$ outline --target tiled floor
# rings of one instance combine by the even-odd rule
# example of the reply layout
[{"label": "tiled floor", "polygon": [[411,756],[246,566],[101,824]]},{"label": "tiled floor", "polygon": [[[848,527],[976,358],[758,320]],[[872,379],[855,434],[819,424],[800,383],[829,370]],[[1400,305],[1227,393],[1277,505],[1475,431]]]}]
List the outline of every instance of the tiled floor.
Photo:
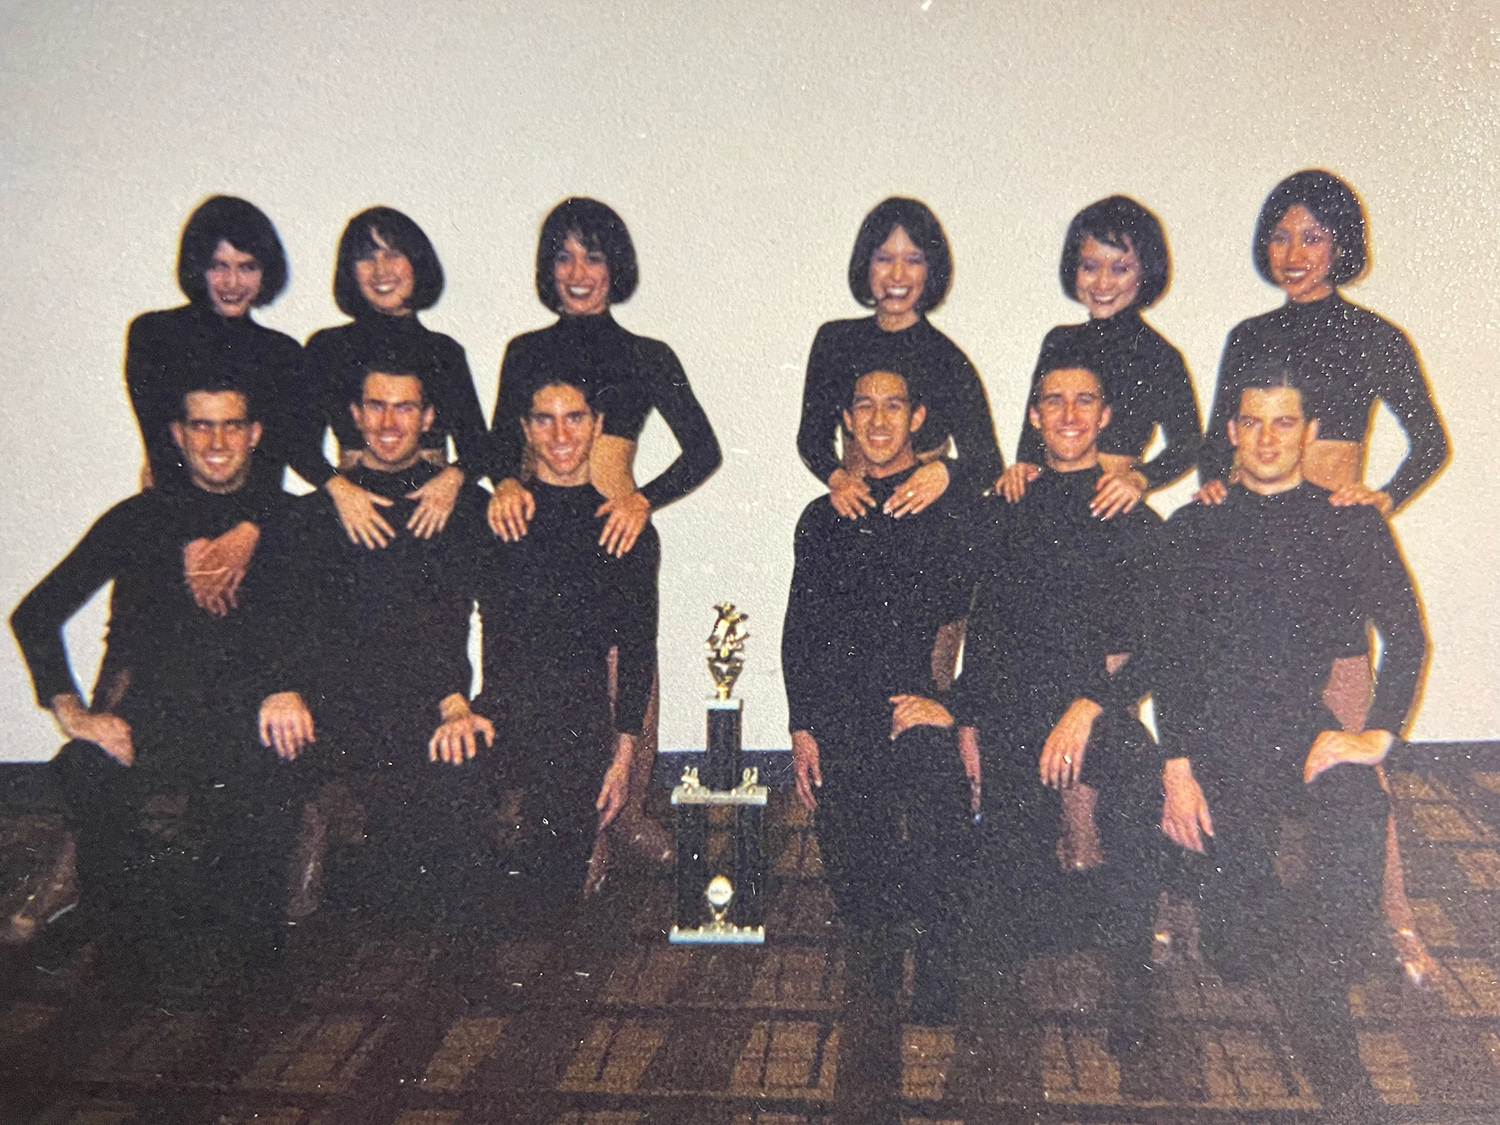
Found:
[{"label": "tiled floor", "polygon": [[[1018,982],[976,969],[966,985],[958,1026],[941,1030],[904,1025],[868,1001],[845,960],[807,822],[781,792],[773,796],[770,844],[776,874],[765,949],[684,948],[665,943],[672,894],[666,879],[622,880],[568,940],[506,940],[458,946],[395,927],[355,925],[331,913],[296,937],[293,969],[305,983],[288,1007],[255,1004],[234,1020],[185,980],[150,1003],[111,1006],[78,957],[42,973],[28,956],[10,954],[0,1011],[0,1118],[67,1125],[165,1122],[282,1125],[454,1125],[485,1122],[537,1122],[543,1125],[802,1125],[815,1122],[898,1121],[949,1125],[1033,1121],[1093,1123],[1272,1123],[1316,1118],[1314,1093],[1284,1061],[1271,1004],[1259,991],[1227,988],[1186,957],[1162,973],[1155,1003],[1178,1018],[1195,1050],[1160,1063],[1182,1079],[1172,1102],[1140,1103],[1125,1096],[1095,1006],[1109,991],[1108,968],[1090,955],[1034,959]],[[1388,1102],[1409,1107],[1412,1122],[1497,1123],[1500,1111],[1500,773],[1461,764],[1400,769],[1393,779],[1412,895],[1440,969],[1425,992],[1401,986],[1393,972],[1350,993],[1365,1062]]]}]

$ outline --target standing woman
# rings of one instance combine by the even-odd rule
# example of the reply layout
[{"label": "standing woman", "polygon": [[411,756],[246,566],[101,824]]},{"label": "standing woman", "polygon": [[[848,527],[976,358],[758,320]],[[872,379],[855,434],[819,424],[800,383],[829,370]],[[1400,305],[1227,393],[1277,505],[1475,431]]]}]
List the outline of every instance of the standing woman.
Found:
[{"label": "standing woman", "polygon": [[[253,457],[247,488],[264,494],[280,492],[284,469],[289,466],[305,477],[316,474],[324,461],[304,422],[301,348],[293,338],[255,323],[250,310],[272,303],[285,287],[288,271],[283,247],[271,221],[257,207],[238,197],[211,196],[192,213],[182,233],[177,269],[179,284],[190,303],[177,308],[141,314],[128,331],[125,366],[127,388],[145,447],[141,486],[173,490],[192,486],[169,428],[181,410],[182,395],[210,371],[247,392],[263,425],[263,438]],[[233,594],[259,539],[257,526],[245,522],[218,539],[192,544],[187,577],[198,604],[222,615],[233,603]]]},{"label": "standing woman", "polygon": [[[1336,506],[1367,504],[1390,516],[1426,485],[1446,463],[1449,442],[1413,345],[1398,326],[1344,299],[1338,288],[1363,274],[1368,258],[1365,213],[1351,186],[1325,170],[1310,169],[1288,176],[1271,191],[1261,209],[1254,233],[1253,258],[1260,277],[1281,289],[1287,298],[1282,307],[1242,322],[1230,332],[1221,361],[1212,415],[1200,461],[1200,501],[1221,503],[1234,470],[1226,426],[1239,404],[1245,373],[1267,359],[1288,363],[1299,372],[1317,403],[1317,436],[1307,449],[1302,468],[1306,479],[1333,491],[1329,501]],[[1415,917],[1404,890],[1404,880],[1393,820],[1388,825],[1384,907],[1396,947],[1409,975],[1419,982],[1435,964],[1415,930]],[[1336,661],[1323,699],[1347,729],[1362,729],[1372,688],[1366,639],[1361,635],[1352,642],[1349,655]],[[1396,415],[1407,437],[1408,452],[1390,481],[1374,490],[1362,481],[1372,408],[1378,398]]]},{"label": "standing woman", "polygon": [[[315,333],[308,341],[303,358],[309,386],[318,388],[317,432],[320,443],[324,426],[332,428],[345,461],[358,452],[363,442],[348,405],[358,397],[365,364],[387,360],[423,373],[424,390],[435,411],[434,425],[423,437],[423,456],[447,467],[412,494],[419,502],[407,526],[418,536],[429,537],[444,527],[464,481],[483,475],[488,444],[485,424],[463,348],[454,339],[423,327],[416,314],[436,304],[444,289],[444,273],[430,240],[413,220],[393,208],[376,206],[351,218],[340,239],[333,285],[335,302],[352,322]],[[383,547],[395,533],[378,511],[392,503],[355,485],[323,463],[309,482],[329,490],[349,537],[369,547]],[[460,465],[447,465],[447,438],[454,441]]]},{"label": "standing woman", "polygon": [[[1179,350],[1142,319],[1142,313],[1160,298],[1170,281],[1170,260],[1162,227],[1154,214],[1134,200],[1117,194],[1089,205],[1073,218],[1066,233],[1059,274],[1064,294],[1088,308],[1090,320],[1082,324],[1057,326],[1045,336],[1033,381],[1051,368],[1057,354],[1096,354],[1112,413],[1109,426],[1099,434],[1100,460],[1104,470],[1092,510],[1105,518],[1132,509],[1146,494],[1175,481],[1194,466],[1201,441],[1201,423],[1192,382]],[[1016,463],[1006,470],[999,488],[1010,502],[1019,500],[1044,463],[1038,431],[1023,422]],[[1141,460],[1157,426],[1166,446],[1147,462]]]},{"label": "standing woman", "polygon": [[[489,525],[503,540],[512,541],[525,535],[536,504],[525,482],[531,476],[520,422],[534,391],[556,377],[587,387],[603,419],[603,432],[594,445],[590,462],[591,484],[607,499],[597,513],[606,518],[599,544],[618,556],[630,551],[652,512],[695,490],[722,462],[719,444],[674,352],[665,343],[632,334],[612,319],[610,306],[627,301],[636,289],[639,273],[635,249],[623,220],[608,206],[585,196],[559,202],[542,223],[536,259],[535,283],[539,300],[559,318],[553,325],[512,338],[505,351],[491,433],[490,473],[496,487],[489,508]],[[642,806],[655,756],[659,687],[655,682],[630,776],[630,798],[614,829],[643,857],[669,862],[673,850],[665,830],[645,817]],[[641,430],[652,409],[659,411],[681,449],[677,459],[643,487],[637,489],[632,468]]]},{"label": "standing woman", "polygon": [[[954,483],[977,495],[998,479],[1002,463],[985,391],[968,356],[927,320],[927,313],[944,301],[952,280],[952,257],[946,236],[935,214],[920,200],[892,196],[880,203],[865,217],[858,232],[848,268],[848,282],[855,300],[875,310],[872,317],[827,322],[818,329],[808,360],[797,443],[803,462],[816,477],[828,485],[835,510],[849,518],[858,518],[874,504],[850,437],[844,433],[842,460],[835,443],[842,430],[842,415],[856,378],[875,370],[905,372],[914,381],[909,391],[926,408],[926,421],[916,438],[922,466],[887,504],[893,515],[923,510]],[[950,441],[956,448],[956,458],[947,457]]]}]

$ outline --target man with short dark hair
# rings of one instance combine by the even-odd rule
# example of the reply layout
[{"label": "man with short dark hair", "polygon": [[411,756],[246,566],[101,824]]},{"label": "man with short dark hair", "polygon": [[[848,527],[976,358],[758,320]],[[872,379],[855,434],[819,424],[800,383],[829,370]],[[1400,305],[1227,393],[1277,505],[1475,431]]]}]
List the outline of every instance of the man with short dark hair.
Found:
[{"label": "man with short dark hair", "polygon": [[886,503],[918,468],[912,440],[926,418],[902,373],[875,370],[858,378],[843,420],[864,459],[873,505],[859,520],[841,517],[825,495],[805,508],[795,532],[795,566],[783,631],[782,662],[788,700],[797,796],[815,814],[817,838],[840,915],[851,932],[853,951],[866,957],[862,973],[888,994],[899,987],[902,952],[914,944],[917,954],[917,989],[909,1019],[925,1023],[953,1022],[953,945],[968,826],[969,784],[933,674],[933,653],[940,629],[965,617],[972,589],[967,553],[968,501],[953,488],[924,510],[893,516]]},{"label": "man with short dark hair", "polygon": [[[533,516],[526,536],[507,542],[496,536],[482,561],[481,611],[484,622],[484,689],[474,706],[494,721],[502,746],[496,763],[508,788],[521,790],[524,864],[538,880],[531,896],[555,906],[576,899],[583,889],[594,837],[614,820],[629,796],[632,755],[641,733],[656,668],[659,544],[655,529],[647,523],[631,551],[617,555],[600,543],[606,520],[597,513],[605,500],[590,481],[590,454],[605,422],[581,385],[558,379],[535,389],[518,423],[536,457]],[[609,651],[618,646],[617,692],[612,716],[609,689]]]},{"label": "man with short dark hair", "polygon": [[[83,891],[80,912],[114,938],[106,948],[126,962],[125,972],[147,975],[171,969],[174,935],[206,923],[226,923],[245,938],[247,952],[263,955],[274,943],[285,879],[275,757],[253,746],[256,665],[252,629],[265,604],[263,553],[252,557],[247,577],[214,612],[199,607],[182,579],[184,553],[195,543],[264,517],[277,500],[245,487],[262,430],[243,391],[204,378],[184,395],[169,432],[184,461],[190,488],[144,491],[111,508],[57,567],[28,594],[10,618],[42,704],[70,739],[53,762],[68,804]],[[61,628],[77,610],[113,579],[107,650],[91,702],[86,707],[69,666]]]},{"label": "man with short dark hair", "polygon": [[483,525],[484,494],[472,484],[462,491],[445,527],[428,538],[408,526],[417,490],[443,468],[420,456],[420,439],[435,415],[418,373],[387,363],[370,365],[349,408],[365,442],[357,464],[344,474],[356,485],[387,501],[393,535],[382,550],[369,550],[346,535],[332,499],[322,490],[296,501],[284,525],[263,548],[275,552],[274,581],[278,598],[264,630],[267,690],[259,711],[261,740],[283,758],[297,760],[306,783],[342,780],[367,804],[373,839],[365,875],[377,901],[414,906],[417,916],[432,919],[454,904],[462,880],[482,863],[462,807],[490,802],[475,771],[448,776],[494,738],[492,726],[468,707],[472,672],[466,651],[475,596],[474,558]]},{"label": "man with short dark hair", "polygon": [[[1302,479],[1302,454],[1318,432],[1314,409],[1290,371],[1268,363],[1248,381],[1228,428],[1239,477],[1221,506],[1189,505],[1169,521],[1170,566],[1163,590],[1156,710],[1165,762],[1162,828],[1190,860],[1207,954],[1222,975],[1269,982],[1300,1067],[1310,1075],[1320,1098],[1361,1122],[1380,1119],[1381,1104],[1361,1063],[1346,1001],[1362,967],[1379,964],[1375,933],[1388,801],[1372,768],[1389,754],[1413,708],[1426,649],[1425,631],[1409,575],[1386,523],[1372,507],[1332,507],[1327,491]],[[1384,644],[1366,731],[1344,732],[1320,699],[1334,659],[1355,649],[1372,623]]]},{"label": "man with short dark hair", "polygon": [[[1121,954],[1117,968],[1129,975],[1148,956],[1156,885],[1149,862],[1154,849],[1154,756],[1134,708],[1146,691],[1139,669],[1151,589],[1149,568],[1160,547],[1160,519],[1145,505],[1105,520],[1093,513],[1101,469],[1098,436],[1110,422],[1110,409],[1093,355],[1084,350],[1059,359],[1036,383],[1028,418],[1044,449],[1045,467],[1017,504],[988,501],[983,572],[969,618],[963,670],[949,698],[966,753],[982,760],[983,864],[990,907],[983,915],[991,952],[1016,969],[1032,954],[1101,946]],[[1094,812],[1104,853],[1103,867],[1086,869],[1060,865],[1057,844],[1062,792],[1086,784],[1098,794]],[[1127,980],[1116,998],[1117,1031],[1133,1026],[1136,981]]]}]

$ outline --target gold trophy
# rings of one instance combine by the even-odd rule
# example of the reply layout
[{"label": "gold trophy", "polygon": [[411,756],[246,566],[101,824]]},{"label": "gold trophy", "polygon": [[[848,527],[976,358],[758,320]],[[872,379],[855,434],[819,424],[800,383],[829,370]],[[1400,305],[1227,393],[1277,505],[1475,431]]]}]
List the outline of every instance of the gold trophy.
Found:
[{"label": "gold trophy", "polygon": [[[715,606],[718,615],[706,643],[708,668],[715,684],[715,696],[707,702],[707,741],[702,781],[697,768],[686,769],[670,800],[676,811],[678,919],[669,936],[672,943],[763,943],[762,902],[765,880],[762,838],[762,816],[769,790],[758,782],[758,770],[740,768],[742,700],[731,698],[732,689],[744,666],[745,622],[749,619],[728,602]],[[733,851],[735,883],[721,872],[709,878],[707,855],[710,807],[735,808]],[[707,898],[711,919],[704,921],[702,899]]]}]

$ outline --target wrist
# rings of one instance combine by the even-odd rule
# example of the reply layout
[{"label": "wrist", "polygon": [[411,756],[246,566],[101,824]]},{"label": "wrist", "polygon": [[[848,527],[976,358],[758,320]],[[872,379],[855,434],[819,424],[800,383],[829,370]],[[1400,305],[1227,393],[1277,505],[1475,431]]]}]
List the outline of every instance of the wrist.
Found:
[{"label": "wrist", "polygon": [[633,760],[635,744],[635,739],[633,735],[621,732],[617,736],[615,751],[612,763],[612,768],[620,768],[629,769]]},{"label": "wrist", "polygon": [[454,692],[439,702],[439,713],[443,722],[449,722],[464,718],[471,714],[468,700],[460,693]]},{"label": "wrist", "polygon": [[1169,781],[1192,778],[1192,772],[1190,759],[1183,757],[1167,759],[1163,766],[1163,779]]}]

